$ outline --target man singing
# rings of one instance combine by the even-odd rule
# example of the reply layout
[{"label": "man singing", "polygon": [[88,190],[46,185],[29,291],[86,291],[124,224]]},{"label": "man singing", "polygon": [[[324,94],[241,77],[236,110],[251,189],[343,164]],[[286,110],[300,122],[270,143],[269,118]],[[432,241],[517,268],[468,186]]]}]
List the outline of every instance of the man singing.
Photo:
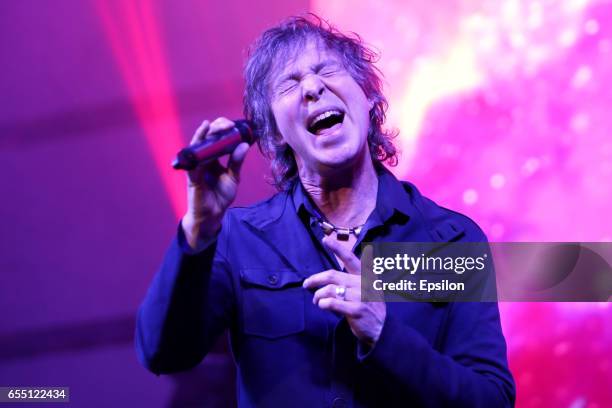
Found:
[{"label": "man singing", "polygon": [[[398,181],[382,164],[397,160],[391,134],[382,129],[387,105],[372,52],[355,36],[346,36],[315,17],[292,18],[265,32],[252,48],[245,72],[245,116],[254,123],[262,151],[270,158],[275,182],[280,192],[264,202],[245,208],[228,208],[237,194],[240,168],[249,146],[241,143],[231,155],[226,167],[217,162],[203,164],[188,174],[188,210],[139,311],[136,338],[138,356],[148,369],[158,374],[190,369],[201,361],[224,330],[229,328],[233,355],[238,369],[238,404],[242,407],[506,407],[514,405],[515,393],[496,303],[407,303],[361,302],[361,242],[481,242],[487,240],[477,225],[467,217],[440,207],[420,194],[412,184]],[[219,118],[211,122],[204,121],[193,137],[192,144],[205,139],[208,135],[234,126],[228,119]]]}]

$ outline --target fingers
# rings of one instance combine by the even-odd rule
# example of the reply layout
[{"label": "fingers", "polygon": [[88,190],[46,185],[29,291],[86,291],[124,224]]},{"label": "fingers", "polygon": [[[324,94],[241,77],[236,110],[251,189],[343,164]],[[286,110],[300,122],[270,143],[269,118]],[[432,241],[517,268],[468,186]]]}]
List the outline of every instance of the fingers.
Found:
[{"label": "fingers", "polygon": [[322,243],[335,254],[337,255],[345,266],[346,270],[351,274],[356,275],[361,275],[361,262],[350,249],[340,244],[338,240],[333,239],[331,235],[328,235],[323,238]]},{"label": "fingers", "polygon": [[333,311],[341,314],[351,318],[357,318],[361,316],[361,302],[356,302],[344,301],[339,299],[333,298],[324,298],[319,301],[318,305],[321,309]]},{"label": "fingers", "polygon": [[236,181],[238,181],[240,176],[240,170],[244,162],[247,153],[250,147],[248,143],[240,143],[234,150],[230,156],[227,165],[229,174]]},{"label": "fingers", "polygon": [[[362,273],[368,274],[372,274],[373,268],[373,258],[374,248],[372,244],[367,244],[363,246],[361,258]],[[375,290],[371,285],[364,285],[362,288],[361,299],[365,301],[384,301],[384,292]]]},{"label": "fingers", "polygon": [[210,127],[208,131],[208,134],[212,134],[221,131],[229,129],[235,126],[234,122],[224,117],[219,117],[214,120],[214,121],[210,123]]},{"label": "fingers", "polygon": [[190,142],[190,145],[193,145],[203,140],[207,134],[210,126],[210,122],[208,120],[204,120],[196,130],[194,133]]},{"label": "fingers", "polygon": [[325,298],[337,298],[341,300],[350,301],[358,301],[360,297],[358,293],[359,289],[344,286],[345,288],[345,294],[344,299],[338,297],[336,293],[336,289],[342,285],[330,284],[319,289],[314,293],[313,300],[313,304],[318,305],[319,301]]},{"label": "fingers", "polygon": [[367,273],[372,273],[373,267],[373,245],[364,245],[362,248],[362,252],[360,262],[360,267],[362,267],[363,265],[362,271],[365,271]]},{"label": "fingers", "polygon": [[371,267],[373,264],[373,245],[369,244],[363,246],[363,248],[361,258],[362,264],[366,265]]},{"label": "fingers", "polygon": [[[204,181],[209,188],[214,188],[219,181],[219,179],[227,170],[218,159],[204,162],[198,164],[197,168],[188,172],[188,176],[189,186],[200,186]],[[212,121],[204,120],[196,130],[191,140],[190,145],[194,145],[212,137],[214,133],[231,128],[236,124],[234,122],[224,117],[220,117]],[[239,175],[239,171],[246,152],[241,150],[232,164],[233,169],[229,170],[229,174],[237,183]]]},{"label": "fingers", "polygon": [[[237,182],[239,179],[240,171],[250,145],[246,143],[240,143],[234,150],[230,156],[227,165],[227,169],[230,176]],[[210,124],[209,134],[210,134],[229,129],[235,126],[236,123],[224,117],[219,117]]]},{"label": "fingers", "polygon": [[224,117],[220,117],[212,121],[204,120],[196,130],[190,142],[190,145],[193,145],[206,139],[208,136],[220,131],[232,128],[235,125],[234,122]]},{"label": "fingers", "polygon": [[303,283],[303,288],[310,289],[319,288],[323,286],[331,284],[340,285],[348,287],[359,286],[360,284],[360,280],[357,276],[353,276],[346,273],[334,270],[327,270],[308,277]]},{"label": "fingers", "polygon": [[201,186],[204,182],[209,188],[214,188],[218,182],[219,178],[225,171],[225,169],[218,159],[205,162],[200,162],[195,169],[188,171],[188,186],[190,187]]}]

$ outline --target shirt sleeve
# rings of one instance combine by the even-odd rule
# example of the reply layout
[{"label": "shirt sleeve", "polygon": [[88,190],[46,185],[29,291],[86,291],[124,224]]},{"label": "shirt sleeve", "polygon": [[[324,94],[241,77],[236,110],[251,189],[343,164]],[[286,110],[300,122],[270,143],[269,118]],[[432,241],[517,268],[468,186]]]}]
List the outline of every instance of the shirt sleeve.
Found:
[{"label": "shirt sleeve", "polygon": [[[415,401],[415,406],[432,407],[513,407],[515,402],[515,384],[507,363],[506,344],[502,331],[497,303],[489,301],[475,302],[458,302],[446,304],[447,310],[435,347],[420,333],[402,319],[400,309],[404,304],[387,302],[387,312],[382,331],[376,344],[371,348],[359,347],[357,356],[360,363],[372,367],[389,381],[397,395],[405,401]],[[477,225],[461,215],[467,234],[462,238],[467,242],[487,243],[487,238]],[[495,299],[494,272],[492,267],[486,281],[478,289],[486,291],[473,296],[483,299]]]},{"label": "shirt sleeve", "polygon": [[394,304],[388,305],[387,316],[378,342],[371,349],[363,348],[358,349],[358,357],[361,363],[374,367],[388,379],[398,394],[404,396],[406,401],[419,401],[416,405],[426,407],[452,406],[457,407],[510,407],[514,405],[515,392],[513,380],[507,365],[505,340],[502,335],[497,304],[492,302],[479,303],[455,303],[447,305],[450,309],[445,328],[441,349],[437,350],[417,331],[402,321],[395,312]]},{"label": "shirt sleeve", "polygon": [[230,266],[221,250],[229,225],[226,221],[217,236],[207,242],[198,243],[198,248],[193,249],[187,244],[182,228],[179,223],[177,234],[166,253],[163,261],[151,284],[138,312],[135,337],[135,345],[139,360],[149,370],[157,374],[170,373],[190,369],[199,363],[212,347],[219,336],[229,325],[235,315],[235,295],[230,273]]}]

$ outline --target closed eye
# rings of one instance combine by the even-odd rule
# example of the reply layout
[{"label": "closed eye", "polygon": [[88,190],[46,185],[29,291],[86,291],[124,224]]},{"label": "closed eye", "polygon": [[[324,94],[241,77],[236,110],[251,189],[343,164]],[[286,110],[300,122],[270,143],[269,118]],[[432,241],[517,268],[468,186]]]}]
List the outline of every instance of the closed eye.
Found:
[{"label": "closed eye", "polygon": [[341,69],[338,63],[334,61],[325,61],[318,64],[314,67],[314,72],[324,77],[328,77],[336,75]]},{"label": "closed eye", "polygon": [[338,69],[334,68],[326,68],[319,72],[320,76],[328,77],[332,76],[338,73]]},{"label": "closed eye", "polygon": [[278,87],[278,93],[283,95],[288,93],[294,90],[297,86],[297,81],[295,80],[288,80],[284,82]]}]

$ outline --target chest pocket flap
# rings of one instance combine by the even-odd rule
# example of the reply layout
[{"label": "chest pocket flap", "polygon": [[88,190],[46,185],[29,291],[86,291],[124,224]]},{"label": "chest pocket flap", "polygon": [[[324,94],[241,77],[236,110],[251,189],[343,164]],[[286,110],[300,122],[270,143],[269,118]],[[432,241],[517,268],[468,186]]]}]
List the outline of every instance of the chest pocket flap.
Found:
[{"label": "chest pocket flap", "polygon": [[301,276],[294,271],[289,269],[281,269],[277,270],[271,269],[244,269],[240,271],[241,277],[241,281],[248,286],[254,286],[271,289],[280,289],[289,286],[301,285],[301,284],[305,278]]},{"label": "chest pocket flap", "polygon": [[271,339],[299,333],[305,329],[304,313],[306,289],[301,286],[304,277],[289,269],[244,269],[240,271],[240,276],[242,288],[242,319],[244,334]]}]

